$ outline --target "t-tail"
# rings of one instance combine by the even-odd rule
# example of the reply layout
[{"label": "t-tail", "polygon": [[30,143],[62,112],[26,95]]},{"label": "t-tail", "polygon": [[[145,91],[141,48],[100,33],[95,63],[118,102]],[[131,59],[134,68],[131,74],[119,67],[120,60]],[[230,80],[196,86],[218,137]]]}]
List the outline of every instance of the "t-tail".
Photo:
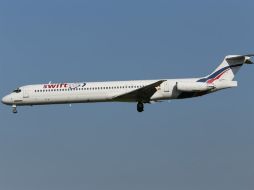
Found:
[{"label": "t-tail", "polygon": [[197,82],[205,82],[209,84],[214,83],[220,81],[222,82],[223,81],[227,82],[232,81],[237,73],[243,65],[244,64],[253,64],[252,60],[251,62],[251,57],[254,56],[254,54],[251,54],[247,55],[230,55],[226,56],[221,64],[216,68],[214,72],[207,76],[198,80]]}]

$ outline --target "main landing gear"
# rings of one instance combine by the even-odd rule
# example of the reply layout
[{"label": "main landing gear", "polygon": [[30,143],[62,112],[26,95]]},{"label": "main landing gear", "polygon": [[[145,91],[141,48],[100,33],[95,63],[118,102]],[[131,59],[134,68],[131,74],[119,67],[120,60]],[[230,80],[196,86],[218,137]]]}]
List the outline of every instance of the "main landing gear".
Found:
[{"label": "main landing gear", "polygon": [[144,110],[144,104],[142,102],[138,102],[137,107],[137,111],[139,112],[143,112]]},{"label": "main landing gear", "polygon": [[15,114],[19,113],[17,111],[17,106],[16,105],[12,105],[12,112]]}]

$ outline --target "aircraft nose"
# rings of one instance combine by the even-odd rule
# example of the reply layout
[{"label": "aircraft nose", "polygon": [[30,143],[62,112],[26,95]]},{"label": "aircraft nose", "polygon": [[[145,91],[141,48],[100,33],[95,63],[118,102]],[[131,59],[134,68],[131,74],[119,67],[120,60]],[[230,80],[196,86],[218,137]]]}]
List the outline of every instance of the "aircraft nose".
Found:
[{"label": "aircraft nose", "polygon": [[10,104],[11,102],[11,97],[10,99],[9,95],[6,96],[2,98],[2,103],[5,104]]}]

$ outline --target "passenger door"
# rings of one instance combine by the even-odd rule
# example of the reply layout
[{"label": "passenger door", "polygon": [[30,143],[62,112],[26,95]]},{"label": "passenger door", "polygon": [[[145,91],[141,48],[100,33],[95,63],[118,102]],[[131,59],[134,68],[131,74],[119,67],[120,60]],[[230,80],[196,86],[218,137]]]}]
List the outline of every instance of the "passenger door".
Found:
[{"label": "passenger door", "polygon": [[165,81],[163,84],[164,92],[169,92],[170,90],[169,84],[168,81]]},{"label": "passenger door", "polygon": [[23,92],[23,98],[29,98],[29,95],[28,90],[24,89]]}]

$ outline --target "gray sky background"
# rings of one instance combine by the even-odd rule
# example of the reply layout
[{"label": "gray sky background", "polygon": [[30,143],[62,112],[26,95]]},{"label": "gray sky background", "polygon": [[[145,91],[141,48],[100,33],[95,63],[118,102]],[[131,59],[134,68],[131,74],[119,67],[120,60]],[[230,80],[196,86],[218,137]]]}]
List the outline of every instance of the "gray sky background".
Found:
[{"label": "gray sky background", "polygon": [[[108,190],[166,190],[170,189],[179,190],[254,190],[254,116],[253,90],[254,66],[245,66],[238,75],[239,87],[199,98],[147,105],[143,114],[136,113],[136,104],[109,103],[72,105],[71,109],[68,105],[19,108],[19,115],[12,115],[10,107],[0,105],[0,189],[9,190],[67,190],[71,189]],[[196,1],[130,0],[126,1],[116,0],[101,1],[97,0],[84,1],[48,0],[41,1],[27,0],[1,0],[0,8],[0,97],[4,96],[18,86],[36,83],[116,80],[194,77],[208,74],[221,62],[226,54],[242,54],[254,52],[253,36],[254,32],[253,17],[254,1]]]}]

